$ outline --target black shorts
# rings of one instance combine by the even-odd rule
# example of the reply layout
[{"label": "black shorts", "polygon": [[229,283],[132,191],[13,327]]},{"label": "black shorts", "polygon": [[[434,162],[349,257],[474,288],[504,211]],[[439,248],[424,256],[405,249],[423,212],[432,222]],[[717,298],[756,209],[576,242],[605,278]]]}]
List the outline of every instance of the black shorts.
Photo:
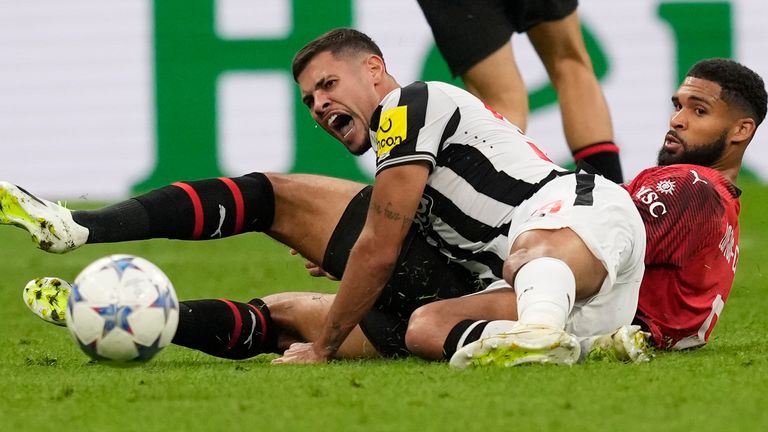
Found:
[{"label": "black shorts", "polygon": [[[404,241],[398,261],[391,277],[377,301],[360,323],[363,332],[381,354],[388,357],[409,355],[405,343],[405,335],[409,319],[414,310],[423,305],[437,300],[457,297],[480,291],[487,285],[474,274],[460,265],[450,261],[434,247],[429,245],[414,225]],[[356,241],[365,223],[372,190],[370,185],[357,194],[348,206],[332,235],[323,260],[323,269],[337,277],[342,276],[352,247]]]},{"label": "black shorts", "polygon": [[575,11],[579,0],[417,0],[430,26],[438,48],[442,54],[454,76],[462,75],[473,66],[494,52],[511,39],[513,32],[522,33],[543,22],[554,21],[564,18]]}]

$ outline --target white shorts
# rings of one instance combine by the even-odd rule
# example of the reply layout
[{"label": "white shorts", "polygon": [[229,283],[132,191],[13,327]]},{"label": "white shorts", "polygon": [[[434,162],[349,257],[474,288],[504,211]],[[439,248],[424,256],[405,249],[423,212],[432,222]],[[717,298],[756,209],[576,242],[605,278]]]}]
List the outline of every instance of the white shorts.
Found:
[{"label": "white shorts", "polygon": [[[518,236],[529,230],[569,228],[579,236],[595,257],[601,261],[608,274],[598,293],[591,297],[576,302],[567,321],[566,330],[574,335],[583,337],[608,333],[623,325],[631,324],[636,312],[639,290],[643,275],[646,243],[645,229],[641,218],[628,193],[620,186],[602,177],[579,173],[559,178],[550,182],[516,210],[510,226],[509,239],[510,248]],[[487,286],[486,291],[511,287],[502,279]],[[577,176],[579,176],[581,193],[577,194]],[[594,188],[589,192],[590,178],[594,178]]]}]

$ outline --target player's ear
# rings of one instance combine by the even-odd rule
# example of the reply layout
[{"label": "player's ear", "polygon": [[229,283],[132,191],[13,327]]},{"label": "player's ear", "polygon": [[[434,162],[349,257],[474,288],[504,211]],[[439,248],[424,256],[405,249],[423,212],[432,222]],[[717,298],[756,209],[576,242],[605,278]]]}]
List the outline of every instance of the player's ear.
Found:
[{"label": "player's ear", "polygon": [[386,74],[386,67],[384,61],[381,57],[374,54],[369,54],[366,59],[366,65],[369,73],[370,73],[374,83],[379,83]]},{"label": "player's ear", "polygon": [[736,120],[731,130],[731,141],[737,143],[748,143],[754,135],[756,128],[756,124],[755,120],[749,117],[744,117]]}]

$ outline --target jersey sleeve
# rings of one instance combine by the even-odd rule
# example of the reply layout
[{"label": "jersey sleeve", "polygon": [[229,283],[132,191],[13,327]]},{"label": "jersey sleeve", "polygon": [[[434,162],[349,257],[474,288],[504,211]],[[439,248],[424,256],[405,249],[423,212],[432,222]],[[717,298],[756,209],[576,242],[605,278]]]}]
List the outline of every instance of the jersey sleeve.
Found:
[{"label": "jersey sleeve", "polygon": [[630,183],[627,188],[644,222],[647,237],[646,264],[667,264],[680,267],[692,256],[704,247],[720,241],[725,207],[715,187],[714,181],[687,167],[679,167],[669,166],[646,170]]},{"label": "jersey sleeve", "polygon": [[376,174],[389,167],[417,161],[426,161],[432,170],[435,165],[438,152],[446,139],[445,132],[458,122],[458,107],[452,99],[438,89],[431,88],[425,82],[417,82],[392,92],[386,96],[374,114],[371,123],[371,140],[376,151]]}]

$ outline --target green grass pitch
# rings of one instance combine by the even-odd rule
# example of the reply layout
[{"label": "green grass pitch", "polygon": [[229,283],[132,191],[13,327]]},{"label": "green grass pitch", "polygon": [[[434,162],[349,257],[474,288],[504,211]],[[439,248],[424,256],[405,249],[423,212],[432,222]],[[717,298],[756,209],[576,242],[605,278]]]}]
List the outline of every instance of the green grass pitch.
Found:
[{"label": "green grass pitch", "polygon": [[320,366],[271,366],[268,357],[236,362],[217,359],[176,346],[169,347],[149,363],[131,368],[119,368],[93,363],[74,345],[65,329],[45,324],[27,311],[21,300],[21,287],[36,276],[54,275],[72,279],[82,267],[99,257],[117,252],[140,255],[160,265],[174,282],[180,299],[222,297],[244,300],[276,291],[293,290],[334,291],[335,283],[306,277],[300,258],[290,256],[286,248],[259,234],[199,243],[159,240],[112,245],[93,245],[62,256],[46,254],[34,248],[24,231],[0,226],[0,431],[311,431],[411,431],[564,430],[679,431],[768,431],[768,284],[766,280],[768,229],[768,188],[742,178],[741,254],[734,288],[708,347],[696,351],[660,354],[651,364],[635,365],[596,363],[567,367],[534,366],[511,369],[456,371],[444,364],[414,360],[342,361]]}]

